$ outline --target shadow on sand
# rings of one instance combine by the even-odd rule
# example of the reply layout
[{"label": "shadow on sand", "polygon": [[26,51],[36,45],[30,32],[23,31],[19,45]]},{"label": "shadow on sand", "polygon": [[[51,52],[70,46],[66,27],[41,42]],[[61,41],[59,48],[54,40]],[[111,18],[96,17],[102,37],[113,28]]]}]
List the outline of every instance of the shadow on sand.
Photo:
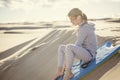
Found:
[{"label": "shadow on sand", "polygon": [[34,39],[27,41],[21,44],[11,48],[5,51],[0,53],[0,60],[1,60],[13,54],[18,51],[25,46],[34,40]]}]

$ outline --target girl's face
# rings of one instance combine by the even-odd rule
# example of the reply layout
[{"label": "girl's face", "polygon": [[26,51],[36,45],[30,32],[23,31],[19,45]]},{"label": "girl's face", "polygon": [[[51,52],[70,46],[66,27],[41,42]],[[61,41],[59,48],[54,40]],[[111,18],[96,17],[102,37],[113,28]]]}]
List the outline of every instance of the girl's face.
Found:
[{"label": "girl's face", "polygon": [[76,26],[81,24],[82,21],[82,17],[80,16],[76,16],[78,17],[69,17],[70,20],[72,24]]}]

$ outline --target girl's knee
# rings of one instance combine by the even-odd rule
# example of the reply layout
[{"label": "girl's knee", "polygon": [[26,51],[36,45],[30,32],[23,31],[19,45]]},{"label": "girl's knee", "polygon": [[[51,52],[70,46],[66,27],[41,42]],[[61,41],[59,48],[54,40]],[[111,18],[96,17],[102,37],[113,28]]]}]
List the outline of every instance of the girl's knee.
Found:
[{"label": "girl's knee", "polygon": [[75,46],[73,44],[69,44],[66,46],[67,49],[71,49]]},{"label": "girl's knee", "polygon": [[61,44],[59,47],[59,49],[64,49],[66,45]]}]

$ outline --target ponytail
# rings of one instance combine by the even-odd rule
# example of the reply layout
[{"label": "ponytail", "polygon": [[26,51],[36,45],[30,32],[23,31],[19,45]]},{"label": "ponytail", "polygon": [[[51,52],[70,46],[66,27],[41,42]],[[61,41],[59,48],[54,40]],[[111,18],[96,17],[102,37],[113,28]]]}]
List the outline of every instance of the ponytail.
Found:
[{"label": "ponytail", "polygon": [[84,13],[82,13],[82,18],[84,22],[84,23],[88,23],[86,14]]}]

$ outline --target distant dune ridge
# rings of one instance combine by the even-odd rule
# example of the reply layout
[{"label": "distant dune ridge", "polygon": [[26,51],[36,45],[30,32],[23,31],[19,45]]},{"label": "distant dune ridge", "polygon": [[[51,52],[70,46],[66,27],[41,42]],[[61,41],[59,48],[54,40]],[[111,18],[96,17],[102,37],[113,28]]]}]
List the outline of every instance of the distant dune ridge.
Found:
[{"label": "distant dune ridge", "polygon": [[[12,48],[10,49],[12,50],[7,50],[1,53],[0,54],[0,80],[51,80],[54,76],[56,72],[57,60],[57,50],[59,45],[62,44],[74,43],[76,39],[76,35],[77,34],[73,33],[73,28],[65,27],[66,28],[61,27],[58,25],[60,27],[55,27],[55,26],[44,36],[41,39],[38,35],[42,33],[36,30],[30,32],[31,31],[19,31],[24,33],[19,35],[28,34],[36,34],[37,36],[33,39],[29,39],[29,41],[24,42],[24,43]],[[119,80],[120,78],[119,76],[120,72],[120,58],[119,60],[120,55],[118,53],[117,55],[96,70],[91,73],[90,75],[86,76],[83,80]],[[107,41],[111,41],[112,42],[114,46],[120,44],[120,23],[116,23],[100,21],[96,21],[93,23],[96,23],[96,32],[99,46],[103,44]],[[0,35],[7,31],[0,30],[2,31]],[[19,33],[14,33],[14,35],[18,35],[18,34]],[[12,57],[8,59],[5,59],[9,57],[10,56],[12,56]],[[14,56],[11,55],[15,55],[14,54],[16,53],[16,55]],[[34,32],[37,31],[37,33]],[[47,27],[46,30],[48,29]],[[12,33],[11,35],[13,35]],[[113,77],[111,78],[109,77]],[[114,77],[114,79],[113,78]]]}]

